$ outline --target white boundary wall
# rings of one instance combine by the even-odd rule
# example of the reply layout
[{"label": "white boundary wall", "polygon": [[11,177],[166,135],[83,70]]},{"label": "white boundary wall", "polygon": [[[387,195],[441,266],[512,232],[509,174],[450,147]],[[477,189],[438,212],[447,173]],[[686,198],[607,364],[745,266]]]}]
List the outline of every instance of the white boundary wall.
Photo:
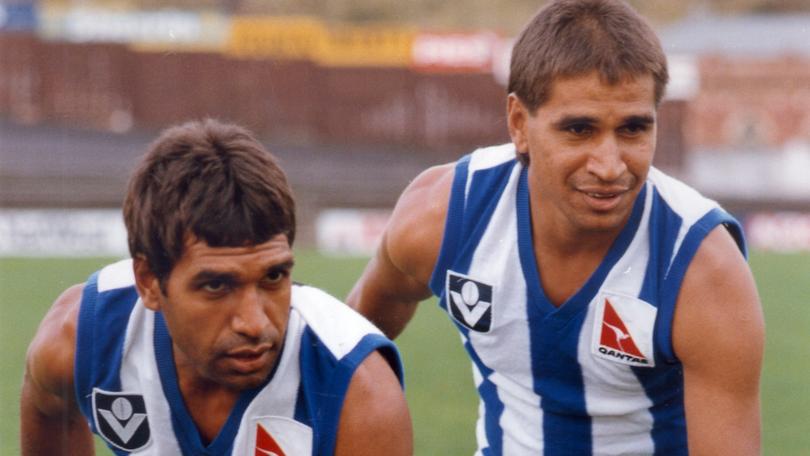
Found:
[{"label": "white boundary wall", "polygon": [[126,232],[120,209],[0,209],[0,256],[47,257],[128,256]]}]

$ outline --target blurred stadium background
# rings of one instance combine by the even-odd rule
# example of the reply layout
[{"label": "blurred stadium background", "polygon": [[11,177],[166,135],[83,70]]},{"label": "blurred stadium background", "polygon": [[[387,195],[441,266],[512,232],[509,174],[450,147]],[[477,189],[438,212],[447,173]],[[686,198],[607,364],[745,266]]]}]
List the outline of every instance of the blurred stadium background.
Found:
[{"label": "blurred stadium background", "polygon": [[[240,123],[252,129],[280,159],[296,192],[301,222],[296,277],[344,297],[367,260],[397,195],[422,168],[452,160],[477,146],[506,141],[504,90],[511,40],[542,1],[515,0],[509,2],[412,0],[408,2],[373,0],[173,0],[0,0],[0,347],[0,409],[0,454],[18,454],[18,397],[25,349],[39,321],[57,294],[109,260],[127,254],[119,207],[130,168],[159,130],[171,124],[207,116]],[[671,61],[672,84],[660,110],[659,149],[654,163],[719,200],[745,224],[769,329],[763,381],[764,454],[801,455],[810,447],[810,361],[810,76],[810,4],[805,0],[637,0],[631,2],[653,21]],[[471,455],[476,405],[469,367],[448,320],[427,303],[398,343],[406,359],[408,391],[416,427],[417,455]]]}]

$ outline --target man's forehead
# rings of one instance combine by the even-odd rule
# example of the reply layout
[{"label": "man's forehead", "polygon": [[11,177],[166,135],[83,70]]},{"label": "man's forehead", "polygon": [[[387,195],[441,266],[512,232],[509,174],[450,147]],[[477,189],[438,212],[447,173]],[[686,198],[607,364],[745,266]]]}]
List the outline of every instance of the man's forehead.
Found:
[{"label": "man's forehead", "polygon": [[206,241],[193,238],[187,239],[183,253],[178,264],[185,263],[195,269],[204,269],[221,265],[246,263],[263,264],[269,266],[285,263],[292,261],[293,255],[285,234],[280,234],[263,243],[253,245],[233,246],[211,246]]},{"label": "man's forehead", "polygon": [[655,97],[654,82],[651,75],[623,79],[615,83],[604,82],[595,72],[584,75],[557,78],[552,84],[548,99],[537,110],[553,110],[559,114],[563,112],[567,115],[586,115],[590,109],[598,109],[608,103],[615,108],[620,108],[628,111],[628,115],[653,115],[655,111]]},{"label": "man's forehead", "polygon": [[609,90],[627,86],[635,86],[639,88],[649,89],[649,96],[654,96],[655,88],[655,82],[652,74],[648,73],[636,74],[628,73],[614,80],[612,80],[595,70],[587,72],[568,75],[560,75],[552,79],[550,86],[550,94],[554,94],[555,91],[564,90],[572,86],[590,86],[596,89],[605,90]]}]

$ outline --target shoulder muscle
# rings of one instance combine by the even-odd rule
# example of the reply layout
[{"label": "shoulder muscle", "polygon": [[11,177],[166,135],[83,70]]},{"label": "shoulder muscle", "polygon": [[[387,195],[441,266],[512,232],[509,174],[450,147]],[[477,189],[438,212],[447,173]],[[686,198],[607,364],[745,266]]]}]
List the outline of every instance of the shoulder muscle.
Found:
[{"label": "shoulder muscle", "polygon": [[719,454],[754,455],[760,452],[760,421],[759,384],[764,346],[764,322],[761,307],[752,275],[745,261],[728,232],[722,227],[718,227],[704,240],[686,274],[676,306],[673,327],[673,347],[683,366],[685,407],[689,449],[692,454]]},{"label": "shoulder muscle", "polygon": [[35,405],[43,414],[60,413],[66,404],[73,402],[73,367],[75,352],[75,342],[78,312],[81,300],[83,285],[75,285],[64,292],[55,302],[42,321],[27,351],[25,380],[30,389]]},{"label": "shoulder muscle", "polygon": [[402,389],[393,371],[381,354],[375,351],[368,356],[358,368],[351,380],[340,417],[335,454],[339,456],[361,454],[412,455],[412,427],[409,413]]},{"label": "shoulder muscle", "polygon": [[676,353],[681,360],[686,362],[720,355],[716,350],[706,350],[707,337],[721,346],[733,351],[746,348],[756,353],[761,351],[764,328],[761,306],[751,271],[731,236],[724,227],[720,226],[712,231],[703,242],[687,271],[676,306],[673,330],[673,342]]},{"label": "shoulder muscle", "polygon": [[422,283],[427,285],[438,255],[441,244],[454,172],[454,163],[429,168],[418,176],[402,194],[395,208],[384,239],[384,247],[392,264],[400,270]]}]

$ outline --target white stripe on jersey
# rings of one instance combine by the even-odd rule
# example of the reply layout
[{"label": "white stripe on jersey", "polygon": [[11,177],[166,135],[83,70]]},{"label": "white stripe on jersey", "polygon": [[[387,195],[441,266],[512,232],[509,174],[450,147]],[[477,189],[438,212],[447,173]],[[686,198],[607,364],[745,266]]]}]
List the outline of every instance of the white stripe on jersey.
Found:
[{"label": "white stripe on jersey", "polygon": [[[490,375],[489,380],[497,387],[497,395],[506,406],[500,418],[500,427],[508,431],[503,433],[503,454],[530,454],[541,450],[522,436],[539,433],[543,426],[539,395],[533,394],[533,377],[531,365],[530,340],[525,305],[506,305],[506,303],[518,303],[525,302],[527,292],[517,249],[512,234],[517,232],[514,198],[501,198],[478,246],[492,246],[492,248],[478,248],[475,252],[468,275],[487,284],[493,284],[493,304],[492,327],[499,331],[509,333],[509,337],[500,339],[487,334],[470,331],[467,336],[472,346],[484,364],[491,368],[495,365],[497,374]],[[476,170],[508,162],[514,158],[514,149],[506,146],[474,154],[469,166],[469,177]],[[519,168],[515,166],[503,194],[515,195],[520,175]],[[479,427],[483,429],[484,415],[479,415]]]}]

